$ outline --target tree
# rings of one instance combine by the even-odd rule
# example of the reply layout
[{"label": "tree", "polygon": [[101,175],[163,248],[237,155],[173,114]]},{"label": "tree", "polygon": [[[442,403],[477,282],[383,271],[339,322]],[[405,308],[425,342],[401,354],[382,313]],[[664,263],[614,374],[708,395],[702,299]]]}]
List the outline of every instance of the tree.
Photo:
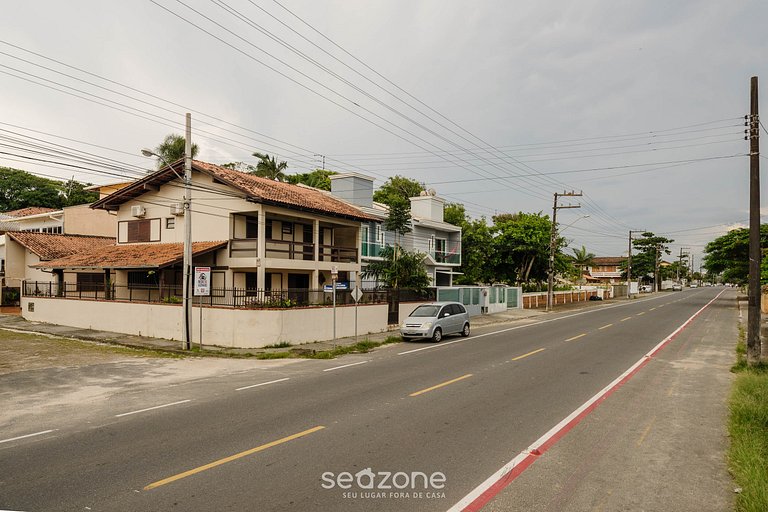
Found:
[{"label": "tree", "polygon": [[472,284],[491,283],[497,279],[490,263],[494,260],[489,250],[493,247],[493,235],[490,227],[484,218],[464,222],[462,226],[461,265],[460,270],[463,273],[456,278],[456,284]]},{"label": "tree", "polygon": [[410,210],[410,203],[398,200],[390,204],[388,215],[383,224],[384,229],[395,233],[396,239],[395,244],[400,245],[400,238],[411,231],[410,223],[411,219]]},{"label": "tree", "polygon": [[421,192],[425,189],[424,184],[419,182],[402,176],[397,175],[388,179],[387,182],[374,192],[373,199],[374,201],[388,205],[390,205],[395,202],[405,202],[409,203],[409,198],[419,196]]},{"label": "tree", "polygon": [[447,203],[444,208],[444,221],[456,226],[463,227],[468,221],[464,205],[459,203]]},{"label": "tree", "polygon": [[416,252],[411,253],[396,246],[387,246],[379,253],[382,260],[370,262],[362,276],[366,278],[373,278],[383,283],[387,287],[396,289],[401,288],[409,288],[421,290],[429,286],[430,279],[422,263],[426,255]]},{"label": "tree", "polygon": [[655,235],[651,232],[644,232],[641,238],[633,240],[632,245],[640,251],[638,255],[633,255],[632,260],[632,274],[639,277],[651,274],[654,276],[655,290],[660,290],[661,280],[661,272],[658,271],[660,265],[661,253],[672,254],[667,245],[675,241],[674,240]]},{"label": "tree", "polygon": [[315,188],[328,191],[331,191],[331,183],[330,176],[337,174],[336,172],[323,169],[317,169],[311,172],[295,174],[286,176],[288,183],[297,184],[303,184]]},{"label": "tree", "polygon": [[250,174],[269,179],[283,182],[287,180],[284,171],[289,167],[286,161],[277,162],[274,156],[271,157],[265,153],[254,152],[252,155],[260,160],[257,164],[254,171],[250,172]]},{"label": "tree", "polygon": [[[748,284],[749,274],[749,228],[740,228],[732,230],[708,243],[704,250],[705,254],[703,264],[709,274],[715,275],[720,274],[723,281],[744,285]],[[768,247],[768,224],[762,224],[760,230],[761,247]],[[768,282],[768,268],[766,268],[766,256],[762,258],[763,264],[761,270],[761,282]]]},{"label": "tree", "polygon": [[99,193],[95,191],[88,191],[84,188],[91,185],[78,182],[73,179],[71,179],[61,185],[63,204],[64,207],[91,203],[99,199]]},{"label": "tree", "polygon": [[[492,230],[494,237],[491,246],[493,256],[492,265],[498,279],[506,282],[522,284],[534,281],[543,282],[547,277],[550,248],[551,224],[549,217],[540,212],[535,214],[521,212],[516,214],[495,216]],[[560,250],[566,245],[566,240],[559,236],[556,241],[556,252],[555,267],[556,271],[565,271],[569,266]]]},{"label": "tree", "polygon": [[[168,164],[172,164],[178,160],[185,158],[185,152],[186,142],[185,137],[174,134],[169,134],[164,139],[155,149],[155,153],[163,158]],[[198,152],[198,148],[197,144],[192,144],[192,158],[195,158]],[[166,164],[158,157],[157,164],[158,170]]]},{"label": "tree", "polygon": [[56,208],[61,208],[63,203],[58,182],[33,175],[25,171],[17,169],[2,167],[0,171],[0,211],[10,211],[33,206]]},{"label": "tree", "polygon": [[579,283],[583,282],[583,274],[584,268],[592,265],[595,254],[587,252],[586,248],[582,245],[581,249],[572,249],[574,254],[572,261],[573,265],[579,269]]}]

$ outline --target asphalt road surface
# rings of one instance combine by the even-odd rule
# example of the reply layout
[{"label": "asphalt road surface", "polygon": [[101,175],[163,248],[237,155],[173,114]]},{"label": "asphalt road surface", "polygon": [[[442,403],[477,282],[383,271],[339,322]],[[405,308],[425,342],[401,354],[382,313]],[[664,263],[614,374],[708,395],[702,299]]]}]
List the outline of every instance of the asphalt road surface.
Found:
[{"label": "asphalt road surface", "polygon": [[[440,343],[405,343],[336,360],[307,360],[293,363],[245,362],[185,379],[164,379],[160,364],[152,380],[133,383],[138,371],[146,378],[147,368],[133,362],[17,374],[0,378],[0,399],[14,395],[14,407],[0,405],[0,509],[29,511],[304,510],[447,510],[619,376],[717,296],[733,298],[734,292],[718,288],[701,288],[541,317],[529,323],[476,330],[470,338],[448,337]],[[42,395],[50,402],[60,388],[68,397],[67,402],[33,411]],[[19,402],[18,393],[29,392],[29,403]],[[693,322],[705,321],[710,310],[706,308]]]}]

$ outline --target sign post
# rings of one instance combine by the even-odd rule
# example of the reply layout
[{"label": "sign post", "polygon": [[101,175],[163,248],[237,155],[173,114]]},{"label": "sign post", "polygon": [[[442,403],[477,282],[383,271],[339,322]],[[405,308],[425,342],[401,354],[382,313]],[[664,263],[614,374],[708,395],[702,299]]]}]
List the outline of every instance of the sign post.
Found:
[{"label": "sign post", "polygon": [[199,297],[198,303],[200,314],[199,336],[200,350],[203,351],[203,341],[202,337],[203,327],[203,320],[202,301],[203,296],[210,296],[211,292],[211,267],[194,267],[194,295]]},{"label": "sign post", "polygon": [[359,301],[363,294],[363,293],[356,285],[351,294],[352,297],[355,302],[355,341],[357,344],[358,330],[358,305]]},{"label": "sign post", "polygon": [[338,266],[332,266],[331,271],[332,283],[333,305],[333,345],[335,349],[336,343],[336,284],[338,277]]}]

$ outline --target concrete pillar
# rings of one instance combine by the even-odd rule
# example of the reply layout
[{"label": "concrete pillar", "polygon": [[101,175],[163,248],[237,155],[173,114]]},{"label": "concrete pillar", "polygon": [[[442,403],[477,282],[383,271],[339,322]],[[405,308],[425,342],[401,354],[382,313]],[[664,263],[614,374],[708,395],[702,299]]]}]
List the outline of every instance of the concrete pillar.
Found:
[{"label": "concrete pillar", "polygon": [[264,208],[260,207],[258,214],[258,225],[257,256],[259,263],[257,270],[257,288],[262,290],[266,288],[265,275],[266,247],[266,229],[267,215]]}]

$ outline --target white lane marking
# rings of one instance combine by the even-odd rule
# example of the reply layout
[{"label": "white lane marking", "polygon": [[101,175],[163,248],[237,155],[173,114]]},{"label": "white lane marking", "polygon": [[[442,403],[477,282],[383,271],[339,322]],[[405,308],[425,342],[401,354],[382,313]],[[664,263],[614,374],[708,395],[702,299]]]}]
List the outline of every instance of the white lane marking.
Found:
[{"label": "white lane marking", "polygon": [[57,429],[49,429],[51,430],[47,430],[35,433],[20,436],[3,440],[0,440],[0,444],[14,441],[31,437],[42,435],[56,431]]},{"label": "white lane marking", "polygon": [[327,372],[336,370],[353,366],[364,364],[370,362],[370,360],[364,360],[366,361],[355,362],[357,363],[352,363],[336,367],[325,369],[324,368],[323,372]]},{"label": "white lane marking", "polygon": [[[722,291],[695,313],[669,335],[660,342],[640,359],[608,385],[584,403],[538,439],[525,450],[521,452],[463,498],[451,507],[447,512],[460,512],[470,505],[521,463],[535,454],[540,454],[539,449],[557,435],[567,431],[569,424],[587,411],[591,407],[618,386],[651,358],[685,328],[703,311],[722,295]],[[489,499],[496,496],[503,487],[495,492]]]},{"label": "white lane marking", "polygon": [[186,403],[191,401],[191,399],[184,400],[152,407],[134,411],[124,413],[115,415],[115,417],[121,417],[140,413],[157,409],[168,407],[175,405]]},{"label": "white lane marking", "polygon": [[479,338],[507,332],[523,328],[531,327],[560,320],[582,315],[635,304],[651,300],[656,300],[663,297],[652,297],[650,298],[637,300],[630,303],[624,303],[602,307],[602,308],[584,311],[564,316],[541,321],[482,334],[474,335],[469,338],[463,338],[448,342],[444,342],[416,349],[406,351],[398,353],[397,355],[404,355],[441,347],[465,341],[472,341]]},{"label": "white lane marking", "polygon": [[283,379],[279,379],[261,383],[247,386],[235,389],[237,390],[235,391],[239,391],[253,388],[281,382],[289,380],[289,378],[281,378]]}]

